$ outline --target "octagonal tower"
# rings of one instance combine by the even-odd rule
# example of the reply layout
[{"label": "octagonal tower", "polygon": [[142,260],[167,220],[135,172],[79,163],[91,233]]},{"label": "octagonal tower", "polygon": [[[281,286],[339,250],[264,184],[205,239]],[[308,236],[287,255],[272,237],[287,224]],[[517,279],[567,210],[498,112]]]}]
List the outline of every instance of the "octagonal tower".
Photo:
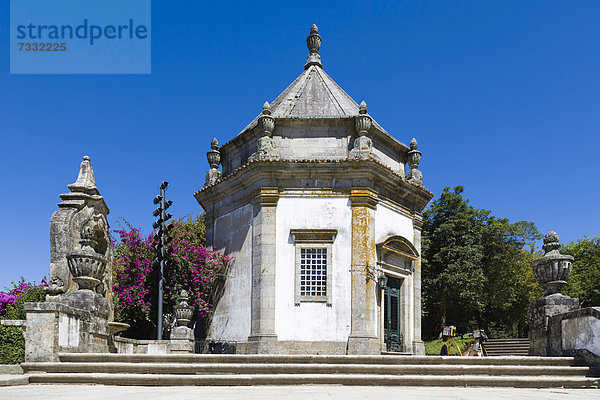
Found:
[{"label": "octagonal tower", "polygon": [[205,211],[207,245],[234,257],[223,291],[215,307],[208,335],[214,341],[235,342],[237,353],[336,354],[379,354],[384,351],[424,354],[420,325],[421,305],[421,245],[422,211],[433,195],[422,185],[422,175],[418,168],[421,156],[414,138],[408,147],[388,133],[368,114],[366,102],[358,104],[325,73],[318,53],[322,40],[314,24],[306,41],[310,52],[301,75],[271,103],[265,103],[261,113],[233,139],[219,147],[215,138],[208,153],[210,167],[204,185],[194,196]]}]

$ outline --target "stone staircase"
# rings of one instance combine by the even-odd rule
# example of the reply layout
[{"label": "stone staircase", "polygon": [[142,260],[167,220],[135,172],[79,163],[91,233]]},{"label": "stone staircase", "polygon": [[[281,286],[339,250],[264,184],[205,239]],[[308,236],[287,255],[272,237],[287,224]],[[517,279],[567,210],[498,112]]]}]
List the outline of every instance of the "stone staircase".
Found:
[{"label": "stone staircase", "polygon": [[291,385],[316,384],[419,386],[468,386],[548,388],[553,387],[586,388],[599,388],[600,382],[596,370],[580,364],[570,357],[444,357],[390,356],[258,355],[193,355],[173,354],[169,355],[127,354],[61,354],[59,363],[23,363],[22,367],[29,377],[30,383],[168,386],[217,385]]},{"label": "stone staircase", "polygon": [[486,350],[488,356],[527,356],[529,349],[529,339],[525,338],[519,338],[515,339],[490,339],[484,342],[484,347]]}]

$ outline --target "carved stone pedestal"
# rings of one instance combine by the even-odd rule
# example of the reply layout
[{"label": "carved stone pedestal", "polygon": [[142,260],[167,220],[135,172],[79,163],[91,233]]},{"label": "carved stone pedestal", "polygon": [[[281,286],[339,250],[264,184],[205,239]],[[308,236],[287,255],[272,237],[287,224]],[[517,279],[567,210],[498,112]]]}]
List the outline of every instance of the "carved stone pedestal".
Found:
[{"label": "carved stone pedestal", "polygon": [[57,362],[59,352],[76,353],[100,353],[109,351],[108,341],[109,337],[108,319],[110,311],[109,302],[102,296],[89,291],[78,291],[64,295],[61,302],[25,303],[25,309],[27,313],[25,339],[25,362]]},{"label": "carved stone pedestal", "polygon": [[553,337],[558,336],[549,329],[550,317],[579,309],[579,299],[573,298],[557,293],[537,299],[530,304],[528,315],[530,326],[529,334],[530,344],[529,354],[533,356],[544,356],[561,355],[560,347],[557,349],[553,349]]}]

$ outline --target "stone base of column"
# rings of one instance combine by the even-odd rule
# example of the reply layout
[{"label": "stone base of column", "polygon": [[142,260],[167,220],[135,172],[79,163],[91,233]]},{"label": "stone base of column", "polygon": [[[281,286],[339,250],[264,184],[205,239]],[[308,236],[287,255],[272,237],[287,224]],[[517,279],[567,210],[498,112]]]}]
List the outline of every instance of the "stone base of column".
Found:
[{"label": "stone base of column", "polygon": [[247,348],[247,353],[252,354],[277,354],[277,334],[266,334],[264,335],[254,335],[248,337]]},{"label": "stone base of column", "polygon": [[425,351],[424,342],[420,340],[414,340],[412,343],[412,349],[411,353],[414,355],[420,355],[418,356],[425,355]]},{"label": "stone base of column", "polygon": [[348,339],[347,350],[347,355],[378,355],[382,353],[380,349],[381,345],[379,338],[375,337],[365,336],[355,336],[351,335]]},{"label": "stone base of column", "polygon": [[561,355],[553,351],[552,338],[556,333],[552,332],[548,323],[550,317],[567,312],[579,309],[579,299],[573,298],[557,293],[537,299],[530,304],[528,316],[530,322],[529,337],[530,342],[529,355],[536,356],[548,356]]}]

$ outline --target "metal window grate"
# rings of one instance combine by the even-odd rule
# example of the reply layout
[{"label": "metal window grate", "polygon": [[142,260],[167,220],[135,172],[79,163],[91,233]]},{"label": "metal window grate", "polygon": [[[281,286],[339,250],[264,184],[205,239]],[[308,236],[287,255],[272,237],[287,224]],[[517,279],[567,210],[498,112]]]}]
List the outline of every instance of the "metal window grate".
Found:
[{"label": "metal window grate", "polygon": [[327,296],[327,248],[301,248],[300,283],[300,296]]}]

